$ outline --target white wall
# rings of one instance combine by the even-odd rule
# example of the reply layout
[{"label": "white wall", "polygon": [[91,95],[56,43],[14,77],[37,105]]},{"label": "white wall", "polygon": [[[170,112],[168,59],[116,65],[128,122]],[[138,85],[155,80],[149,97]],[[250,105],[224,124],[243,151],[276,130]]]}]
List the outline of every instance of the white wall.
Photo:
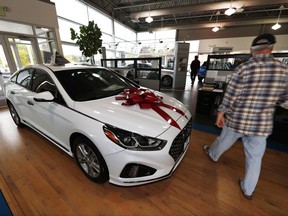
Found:
[{"label": "white wall", "polygon": [[0,17],[0,19],[5,19],[10,21],[21,22],[26,24],[30,24],[39,25],[45,27],[57,28],[58,30],[58,25],[56,11],[55,6],[56,5],[36,0],[0,0],[0,5],[8,8],[8,11],[6,12],[6,16],[4,16]]},{"label": "white wall", "polygon": [[[199,47],[199,53],[207,53],[211,52],[211,48],[214,46],[215,47],[233,47],[233,52],[237,52],[248,53],[250,52],[250,47],[252,42],[255,37],[243,37],[239,38],[232,38],[214,39],[210,39],[200,40]],[[276,35],[276,40],[277,42],[274,47],[274,51],[279,52],[285,51],[288,52],[288,42],[287,44],[288,36],[286,35]]]}]

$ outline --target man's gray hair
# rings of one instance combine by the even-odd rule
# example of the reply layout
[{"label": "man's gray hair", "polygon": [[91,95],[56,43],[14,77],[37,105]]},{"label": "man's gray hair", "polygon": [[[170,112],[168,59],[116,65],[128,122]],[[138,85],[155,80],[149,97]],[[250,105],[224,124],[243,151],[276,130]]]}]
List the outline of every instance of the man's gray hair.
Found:
[{"label": "man's gray hair", "polygon": [[251,49],[252,52],[256,51],[260,51],[266,49],[272,49],[274,45],[275,44],[264,44],[262,45],[252,46]]}]

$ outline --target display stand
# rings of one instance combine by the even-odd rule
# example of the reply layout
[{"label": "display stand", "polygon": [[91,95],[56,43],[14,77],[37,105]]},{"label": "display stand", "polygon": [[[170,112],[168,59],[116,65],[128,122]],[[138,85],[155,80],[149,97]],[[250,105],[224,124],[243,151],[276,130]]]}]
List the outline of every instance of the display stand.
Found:
[{"label": "display stand", "polygon": [[175,50],[175,63],[176,67],[174,67],[174,78],[173,87],[176,89],[185,89],[187,73],[188,59],[189,54],[189,50],[190,44],[188,43],[176,43]]}]

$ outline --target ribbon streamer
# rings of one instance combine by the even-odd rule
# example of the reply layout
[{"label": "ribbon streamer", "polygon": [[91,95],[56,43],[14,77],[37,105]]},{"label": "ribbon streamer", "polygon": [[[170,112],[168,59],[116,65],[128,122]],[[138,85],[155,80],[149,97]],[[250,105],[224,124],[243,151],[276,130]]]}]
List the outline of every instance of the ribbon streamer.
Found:
[{"label": "ribbon streamer", "polygon": [[126,101],[122,103],[122,105],[127,106],[131,106],[137,104],[138,104],[141,109],[152,109],[164,119],[171,125],[181,130],[180,126],[178,125],[176,121],[169,116],[166,112],[162,110],[159,106],[162,106],[174,111],[184,116],[188,119],[184,112],[174,107],[164,103],[162,101],[163,97],[157,96],[152,92],[148,90],[144,89],[138,89],[134,87],[133,87],[129,89],[126,89],[123,91],[121,96],[116,96],[116,100],[124,100]]}]

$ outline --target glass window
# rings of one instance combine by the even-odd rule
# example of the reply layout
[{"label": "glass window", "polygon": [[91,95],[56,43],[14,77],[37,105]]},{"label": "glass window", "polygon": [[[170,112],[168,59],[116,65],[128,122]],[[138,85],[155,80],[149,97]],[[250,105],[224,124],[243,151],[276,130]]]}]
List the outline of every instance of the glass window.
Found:
[{"label": "glass window", "polygon": [[37,27],[35,28],[36,36],[38,37],[49,38],[54,39],[54,34],[52,30],[53,29],[41,27]]},{"label": "glass window", "polygon": [[142,45],[144,43],[148,44],[146,43],[152,44],[150,43],[155,41],[155,32],[150,33],[148,32],[140,32],[138,33],[137,34],[138,42],[141,42]]},{"label": "glass window", "polygon": [[0,31],[16,33],[26,34],[33,35],[33,31],[32,26],[28,25],[20,24],[12,22],[11,22],[0,20]]},{"label": "glass window", "polygon": [[119,94],[121,92],[125,89],[132,87],[132,84],[126,81],[111,71],[105,69],[87,68],[85,69],[79,69],[71,70],[59,71],[55,74],[65,90],[66,90],[68,94],[73,100],[78,101],[83,101],[94,100],[102,98],[108,97]]},{"label": "glass window", "polygon": [[59,30],[60,36],[62,41],[69,42],[76,42],[71,39],[71,35],[70,28],[72,28],[77,32],[79,32],[79,27],[82,25],[76,24],[75,23],[59,18],[58,17]]},{"label": "glass window", "polygon": [[126,29],[126,41],[136,42],[136,34],[137,36],[136,32],[133,31],[127,28]]},{"label": "glass window", "polygon": [[0,71],[4,76],[5,79],[5,76],[9,76],[10,74],[10,69],[9,69],[7,60],[5,55],[4,52],[2,45],[0,43]]},{"label": "glass window", "polygon": [[57,50],[55,41],[54,40],[52,41],[48,39],[38,39],[38,43],[41,54],[42,61],[45,63],[50,63],[51,57],[55,52]]},{"label": "glass window", "polygon": [[163,39],[161,40],[168,39],[168,41],[172,41],[171,40],[175,41],[176,34],[176,30],[166,30],[164,31],[159,31],[155,32],[156,40],[159,39]]},{"label": "glass window", "polygon": [[115,52],[111,50],[107,50],[106,48],[106,57],[107,59],[114,58],[115,58]]},{"label": "glass window", "polygon": [[115,38],[116,37],[126,40],[124,41],[132,41],[136,42],[136,33],[131,30],[123,25],[116,21],[114,21],[115,34]]},{"label": "glass window", "polygon": [[32,72],[31,70],[24,70],[20,72],[19,72],[16,79],[16,83],[28,89],[29,89],[30,85],[31,78]]},{"label": "glass window", "polygon": [[112,43],[113,45],[113,40],[112,36],[104,33],[103,32],[101,37],[102,41],[102,46],[105,46],[107,48],[111,48]]},{"label": "glass window", "polygon": [[117,49],[117,51],[124,51],[125,49],[125,41],[121,39],[117,38],[115,40],[115,49]]},{"label": "glass window", "polygon": [[70,20],[77,22],[81,24],[86,25],[88,24],[88,20],[87,7],[86,5],[76,0],[54,0],[56,8],[57,15]]},{"label": "glass window", "polygon": [[23,39],[23,40],[16,38],[8,38],[14,59],[17,64],[17,69],[19,69],[24,66],[32,65],[36,63],[36,59],[34,51],[32,46],[32,42],[29,40],[27,40]]},{"label": "glass window", "polygon": [[97,25],[100,28],[101,32],[105,32],[106,33],[111,34],[113,33],[112,28],[112,22],[111,18],[107,17],[109,15],[105,15],[97,11],[96,10],[89,7],[88,8],[89,19],[90,21],[94,20],[94,21]]},{"label": "glass window", "polygon": [[79,50],[79,46],[75,44],[75,45],[62,44],[63,53],[65,58],[72,63],[75,63],[86,62],[85,59],[85,57],[81,54],[83,53]]},{"label": "glass window", "polygon": [[38,69],[37,68],[34,72],[31,85],[31,90],[37,93],[48,91],[54,96],[54,102],[57,102],[61,104],[65,104],[63,98],[58,91],[55,84],[49,75],[45,71]]},{"label": "glass window", "polygon": [[50,77],[45,71],[37,69],[38,70],[35,70],[32,81],[31,90],[37,93],[41,93],[39,92],[54,90],[55,92],[55,85]]},{"label": "glass window", "polygon": [[100,66],[101,64],[102,55],[98,53],[97,55],[94,55],[95,64],[96,66]]}]

